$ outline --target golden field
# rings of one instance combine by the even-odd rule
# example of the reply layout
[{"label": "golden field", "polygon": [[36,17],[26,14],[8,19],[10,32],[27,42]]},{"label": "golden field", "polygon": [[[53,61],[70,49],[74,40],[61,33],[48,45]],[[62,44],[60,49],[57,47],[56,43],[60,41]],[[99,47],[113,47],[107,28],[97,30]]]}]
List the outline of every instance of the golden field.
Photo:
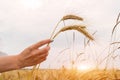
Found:
[{"label": "golden field", "polygon": [[33,70],[18,70],[2,73],[0,76],[0,80],[120,80],[120,70],[96,70],[86,71],[82,71],[75,69],[68,70],[63,68],[63,69],[56,70],[54,69],[45,69],[37,70],[33,72],[31,71]]}]

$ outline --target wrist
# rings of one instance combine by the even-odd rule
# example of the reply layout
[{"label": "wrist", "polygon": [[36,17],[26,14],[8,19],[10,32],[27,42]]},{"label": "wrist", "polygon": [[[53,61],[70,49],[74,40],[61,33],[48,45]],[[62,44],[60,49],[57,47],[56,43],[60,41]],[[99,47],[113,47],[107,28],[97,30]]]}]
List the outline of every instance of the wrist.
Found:
[{"label": "wrist", "polygon": [[16,70],[22,68],[21,66],[18,58],[19,58],[18,55],[13,55],[15,56],[8,56],[0,57],[0,72],[3,72],[12,70]]},{"label": "wrist", "polygon": [[24,67],[22,67],[22,62],[20,60],[20,55],[16,55],[15,57],[14,55],[15,59],[14,57],[16,65],[16,69],[20,69]]}]

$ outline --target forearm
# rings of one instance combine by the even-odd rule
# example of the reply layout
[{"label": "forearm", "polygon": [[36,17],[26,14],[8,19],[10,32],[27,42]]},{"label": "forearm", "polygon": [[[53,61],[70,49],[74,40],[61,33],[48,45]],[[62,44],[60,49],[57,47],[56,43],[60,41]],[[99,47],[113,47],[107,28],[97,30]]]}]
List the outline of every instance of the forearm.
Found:
[{"label": "forearm", "polygon": [[2,56],[4,57],[0,57],[0,72],[5,72],[6,71],[19,69],[21,67],[18,66],[19,64],[17,57],[18,56],[4,56],[6,57]]},{"label": "forearm", "polygon": [[43,48],[38,49],[40,48],[38,47],[41,47],[46,44],[48,44],[53,41],[49,39],[45,40],[43,40],[37,43],[32,45],[25,49],[18,55],[14,56],[10,56],[0,57],[0,72],[5,72],[6,71],[19,69],[25,67],[36,65],[44,61],[45,59],[46,61],[46,58],[50,49],[50,48],[51,47],[47,46]]}]

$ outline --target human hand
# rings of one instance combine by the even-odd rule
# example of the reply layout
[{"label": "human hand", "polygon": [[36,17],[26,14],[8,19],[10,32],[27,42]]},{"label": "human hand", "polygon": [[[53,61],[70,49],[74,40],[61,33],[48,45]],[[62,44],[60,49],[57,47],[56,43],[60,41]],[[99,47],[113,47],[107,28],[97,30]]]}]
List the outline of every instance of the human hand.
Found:
[{"label": "human hand", "polygon": [[35,44],[34,44],[31,46],[27,48],[18,55],[18,64],[20,68],[31,66],[38,64],[44,61],[45,59],[46,61],[46,58],[50,49],[50,47],[48,46],[46,46],[42,48],[39,47],[43,47],[42,46],[49,43],[53,41],[49,39],[46,40],[43,40]]}]

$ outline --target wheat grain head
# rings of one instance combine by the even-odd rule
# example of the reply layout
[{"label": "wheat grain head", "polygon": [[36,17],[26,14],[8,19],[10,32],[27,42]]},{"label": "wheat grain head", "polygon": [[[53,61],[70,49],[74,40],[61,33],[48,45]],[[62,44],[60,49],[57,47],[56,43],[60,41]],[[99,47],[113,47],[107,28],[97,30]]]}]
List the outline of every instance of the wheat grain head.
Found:
[{"label": "wheat grain head", "polygon": [[83,18],[75,15],[65,15],[67,16],[62,16],[64,17],[60,20],[62,21],[70,19],[83,21]]},{"label": "wheat grain head", "polygon": [[57,32],[53,37],[53,39],[59,34],[62,32],[70,30],[76,30],[84,35],[91,40],[94,40],[93,36],[87,31],[85,26],[77,25],[73,25],[71,26],[66,26],[61,29],[59,29],[61,30]]}]

